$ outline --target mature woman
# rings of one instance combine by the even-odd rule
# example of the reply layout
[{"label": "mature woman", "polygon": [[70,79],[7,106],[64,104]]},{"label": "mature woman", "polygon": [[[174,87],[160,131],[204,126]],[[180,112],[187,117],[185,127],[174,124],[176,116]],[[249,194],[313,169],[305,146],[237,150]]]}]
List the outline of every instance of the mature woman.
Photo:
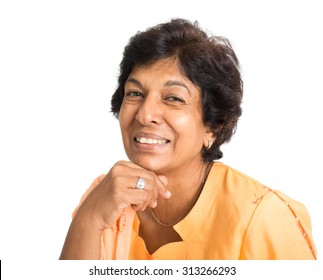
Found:
[{"label": "mature woman", "polygon": [[230,167],[216,161],[222,157],[221,145],[231,139],[241,114],[242,86],[238,60],[227,39],[216,37],[210,37],[195,23],[179,19],[175,19],[148,29],[133,36],[124,51],[117,88],[112,98],[112,111],[119,120],[124,145],[129,161],[117,162],[105,176],[98,177],[87,191],[75,212],[61,255],[61,259],[316,259],[316,251],[311,235],[311,228],[309,216],[304,206],[280,192],[272,190],[253,179]]}]

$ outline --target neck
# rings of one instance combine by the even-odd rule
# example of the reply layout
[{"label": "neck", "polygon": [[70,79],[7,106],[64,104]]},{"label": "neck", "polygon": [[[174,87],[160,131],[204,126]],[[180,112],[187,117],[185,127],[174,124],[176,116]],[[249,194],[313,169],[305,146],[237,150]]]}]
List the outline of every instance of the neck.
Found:
[{"label": "neck", "polygon": [[154,215],[161,221],[166,224],[172,224],[178,219],[184,218],[195,204],[202,189],[207,176],[209,170],[210,164],[204,162],[200,162],[200,164],[191,165],[191,166],[188,165],[184,168],[173,173],[163,174],[167,177],[168,181],[168,189],[172,194],[171,198],[167,200],[161,199],[158,200],[158,206],[152,210]]}]

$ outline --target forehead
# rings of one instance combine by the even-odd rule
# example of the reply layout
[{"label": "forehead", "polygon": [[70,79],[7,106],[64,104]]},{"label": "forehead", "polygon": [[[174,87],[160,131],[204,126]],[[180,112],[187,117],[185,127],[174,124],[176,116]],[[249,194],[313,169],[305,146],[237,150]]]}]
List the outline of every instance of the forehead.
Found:
[{"label": "forehead", "polygon": [[145,64],[141,65],[136,65],[133,69],[130,74],[134,72],[149,70],[160,71],[169,71],[178,72],[183,75],[184,75],[180,69],[180,65],[177,59],[175,58],[164,58],[166,59],[162,59]]},{"label": "forehead", "polygon": [[193,87],[199,90],[199,87],[192,82],[187,76],[182,69],[177,59],[175,58],[167,58],[165,59],[161,59],[151,63],[143,65],[139,65],[135,66],[129,75],[127,81],[132,78],[137,78],[135,79],[143,80],[152,78],[156,82],[164,82],[167,80],[181,81],[181,82],[186,84],[189,87]]}]

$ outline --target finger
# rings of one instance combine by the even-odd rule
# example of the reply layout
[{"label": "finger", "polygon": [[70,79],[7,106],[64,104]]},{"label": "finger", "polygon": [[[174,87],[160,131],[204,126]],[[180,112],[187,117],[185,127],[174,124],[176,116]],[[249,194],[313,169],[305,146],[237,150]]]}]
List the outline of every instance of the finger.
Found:
[{"label": "finger", "polygon": [[143,170],[140,172],[138,177],[135,177],[134,188],[137,189],[138,189],[137,185],[139,181],[139,179],[142,179],[144,183],[144,187],[141,189],[139,190],[146,191],[148,194],[147,202],[156,201],[158,197],[158,179],[156,175],[152,172],[144,170]]},{"label": "finger", "polygon": [[137,168],[136,164],[125,162],[119,162],[114,166],[112,176],[114,179],[114,185],[121,191],[126,188],[130,188],[137,189],[138,181],[141,178],[144,182],[144,186],[143,190],[148,193],[147,199],[148,203],[157,200],[158,194],[158,188],[156,182],[156,175],[152,172],[146,170],[142,168]]},{"label": "finger", "polygon": [[[139,204],[134,209],[143,209],[147,207],[156,207],[156,203],[159,196],[163,198],[168,199],[171,195],[167,188],[167,184],[168,182],[166,176],[157,176],[154,172],[146,170],[135,164],[131,162],[122,161],[117,163],[114,167],[113,174],[115,178],[119,178],[118,181],[119,181],[118,185],[124,189],[124,187],[134,189],[138,192],[139,191],[143,191],[147,192],[147,196],[146,201],[135,202],[137,203],[132,202],[132,204]],[[136,189],[139,178],[143,179],[145,183],[144,189],[140,190]]]},{"label": "finger", "polygon": [[130,188],[127,193],[128,200],[128,204],[130,204],[132,208],[136,211],[144,211],[148,206],[153,205],[156,203],[156,200],[150,200],[150,196],[148,192],[144,190]]},{"label": "finger", "polygon": [[160,175],[158,176],[157,177],[159,181],[158,184],[158,192],[163,198],[168,199],[171,197],[171,193],[170,192],[167,188],[168,181],[166,176]]},{"label": "finger", "polygon": [[167,187],[168,181],[166,176],[160,175],[158,176],[153,172],[146,170],[140,166],[132,162],[122,161],[118,163],[122,166],[124,166],[130,168],[130,172],[129,175],[132,175],[140,177],[146,179],[154,177],[156,181],[157,191],[158,192],[153,195],[157,198],[158,194],[162,196],[162,197],[166,199],[170,198],[171,194],[167,189]]},{"label": "finger", "polygon": [[[157,200],[159,196],[165,199],[169,199],[171,195],[167,188],[168,179],[164,176],[158,176],[155,174],[151,172],[147,173],[144,169],[140,178],[139,176],[137,180],[136,184],[137,183],[139,178],[145,179],[144,180],[145,184],[144,189],[140,189],[140,191],[144,191],[148,192],[147,202],[140,205],[141,209],[141,210],[146,208],[148,206],[154,209],[157,205]],[[138,210],[138,207],[133,208]]]}]

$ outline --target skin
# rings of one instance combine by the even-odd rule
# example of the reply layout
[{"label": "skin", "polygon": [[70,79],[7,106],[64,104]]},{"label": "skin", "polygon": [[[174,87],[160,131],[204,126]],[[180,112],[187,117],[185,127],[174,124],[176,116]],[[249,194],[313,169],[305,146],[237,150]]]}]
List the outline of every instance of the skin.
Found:
[{"label": "skin", "polygon": [[[125,96],[120,110],[119,119],[123,142],[129,161],[117,162],[111,169],[99,185],[92,191],[79,208],[74,217],[67,235],[60,259],[100,259],[100,239],[102,231],[113,226],[120,216],[123,209],[130,206],[137,211],[141,226],[140,233],[145,242],[148,249],[152,252],[167,243],[179,239],[173,229],[162,228],[151,216],[151,212],[146,208],[152,208],[156,216],[165,223],[170,223],[178,218],[187,208],[196,195],[204,178],[207,166],[204,162],[201,153],[202,146],[208,146],[209,139],[213,141],[212,134],[203,123],[201,103],[201,90],[180,72],[176,59],[166,59],[147,66],[135,67],[126,81],[124,90]],[[135,188],[139,176],[145,180],[145,187],[142,191]],[[163,240],[150,237],[160,231],[164,231]]]}]

